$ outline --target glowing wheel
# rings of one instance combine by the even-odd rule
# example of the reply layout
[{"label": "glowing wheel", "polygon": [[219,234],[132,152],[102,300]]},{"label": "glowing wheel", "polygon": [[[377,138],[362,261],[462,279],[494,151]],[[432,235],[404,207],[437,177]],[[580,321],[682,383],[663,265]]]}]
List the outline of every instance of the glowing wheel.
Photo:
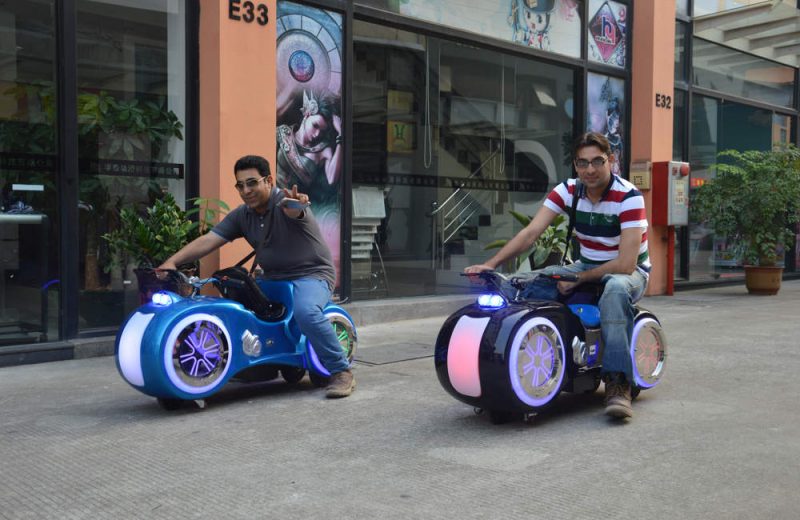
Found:
[{"label": "glowing wheel", "polygon": [[[352,363],[357,347],[357,337],[354,325],[346,315],[336,311],[329,311],[324,314],[329,320],[332,326],[338,342],[342,349],[349,364]],[[327,385],[330,373],[322,364],[312,344],[308,341],[308,350],[310,365],[309,375],[313,384],[319,387]]]},{"label": "glowing wheel", "polygon": [[194,314],[183,319],[173,327],[166,342],[164,352],[164,367],[170,382],[178,388],[190,394],[197,395],[213,390],[223,384],[231,364],[230,337],[224,325],[216,316],[205,314]]},{"label": "glowing wheel", "polygon": [[644,317],[636,321],[631,338],[630,354],[632,359],[634,380],[636,385],[641,388],[650,388],[658,384],[663,374],[666,360],[666,340],[663,330],[658,321],[651,317]]},{"label": "glowing wheel", "polygon": [[565,371],[565,349],[558,330],[550,320],[542,317],[534,317],[520,326],[510,346],[508,357],[508,370],[512,387],[517,397],[524,403],[531,406],[543,406],[556,397],[561,389]]}]

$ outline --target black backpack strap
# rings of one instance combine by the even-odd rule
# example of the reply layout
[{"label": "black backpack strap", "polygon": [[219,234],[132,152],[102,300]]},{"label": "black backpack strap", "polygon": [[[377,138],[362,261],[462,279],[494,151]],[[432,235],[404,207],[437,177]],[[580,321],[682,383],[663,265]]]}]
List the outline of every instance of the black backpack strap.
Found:
[{"label": "black backpack strap", "polygon": [[239,267],[243,265],[250,259],[255,255],[255,250],[251,252],[245,257],[235,264],[235,267]]},{"label": "black backpack strap", "polygon": [[560,263],[561,266],[565,265],[571,243],[571,240],[576,218],[576,211],[577,203],[580,197],[583,196],[584,186],[579,179],[576,179],[571,208],[569,214],[569,220],[568,229],[566,237],[566,245],[564,254]]},{"label": "black backpack strap", "polygon": [[[239,267],[246,263],[249,260],[257,253],[255,249],[236,264],[235,267]],[[269,232],[269,226],[265,231],[260,244],[260,248],[264,246],[267,240]],[[254,261],[249,271],[249,275],[253,273],[258,262]]]}]

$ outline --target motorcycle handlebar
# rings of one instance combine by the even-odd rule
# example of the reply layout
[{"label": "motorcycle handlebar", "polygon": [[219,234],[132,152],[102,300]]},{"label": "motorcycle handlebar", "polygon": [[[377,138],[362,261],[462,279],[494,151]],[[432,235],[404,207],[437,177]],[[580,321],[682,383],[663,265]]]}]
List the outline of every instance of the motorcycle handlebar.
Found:
[{"label": "motorcycle handlebar", "polygon": [[[500,285],[503,283],[509,283],[513,288],[522,289],[534,279],[534,277],[523,279],[515,277],[509,277],[497,271],[491,270],[486,270],[476,273],[461,273],[461,276],[466,276],[472,278],[476,277],[484,281],[489,284]],[[578,278],[577,274],[550,274],[538,273],[539,276],[545,277],[555,281],[577,282]]]},{"label": "motorcycle handlebar", "polygon": [[212,277],[206,278],[200,278],[196,276],[189,277],[181,271],[172,269],[150,268],[149,270],[153,272],[156,276],[163,279],[159,274],[165,274],[164,278],[170,277],[175,281],[186,284],[196,289],[200,289],[207,284],[216,281],[216,279]]}]

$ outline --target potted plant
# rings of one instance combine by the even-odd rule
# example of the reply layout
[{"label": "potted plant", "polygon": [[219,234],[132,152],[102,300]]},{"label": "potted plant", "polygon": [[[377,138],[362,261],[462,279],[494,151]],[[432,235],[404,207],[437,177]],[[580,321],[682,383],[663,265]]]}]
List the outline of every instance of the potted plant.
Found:
[{"label": "potted plant", "polygon": [[728,150],[720,153],[718,163],[713,166],[715,177],[699,187],[694,195],[690,209],[695,221],[705,222],[717,234],[740,243],[745,261],[745,281],[749,292],[756,294],[775,294],[779,291],[783,267],[778,266],[784,249],[793,243],[794,233],[791,227],[797,223],[800,210],[800,150],[793,146],[785,146],[769,151],[742,151]]},{"label": "potted plant", "polygon": [[[557,215],[552,224],[545,229],[539,237],[529,249],[517,256],[509,266],[509,270],[516,272],[521,268],[525,269],[525,261],[529,260],[529,269],[536,269],[551,265],[555,265],[559,263],[566,249],[567,241],[568,221],[565,215]],[[512,210],[508,212],[525,228],[533,218]],[[506,239],[498,239],[485,246],[484,250],[501,248],[510,240]]]},{"label": "potted plant", "polygon": [[[142,212],[130,207],[123,207],[119,213],[119,223],[117,229],[103,235],[103,239],[107,242],[112,260],[108,268],[124,268],[131,263],[138,268],[137,274],[141,299],[145,300],[153,290],[162,287],[163,283],[157,280],[141,269],[158,267],[181,248],[210,229],[217,217],[228,211],[229,207],[222,201],[214,199],[196,198],[191,200],[194,207],[188,210],[182,210],[171,194],[167,193]],[[188,274],[194,274],[197,270],[197,264],[178,266]],[[200,217],[196,220],[190,218],[195,214]]]}]

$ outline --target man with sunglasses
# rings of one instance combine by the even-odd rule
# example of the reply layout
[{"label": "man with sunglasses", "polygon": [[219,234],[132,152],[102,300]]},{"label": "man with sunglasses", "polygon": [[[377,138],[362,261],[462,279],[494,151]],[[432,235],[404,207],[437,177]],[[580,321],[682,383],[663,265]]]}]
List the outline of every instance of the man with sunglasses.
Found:
[{"label": "man with sunglasses", "polygon": [[355,381],[347,359],[337,338],[322,310],[330,299],[336,276],[331,253],[323,238],[319,226],[307,204],[309,196],[297,192],[297,185],[290,190],[277,188],[267,160],[259,156],[243,156],[234,166],[235,186],[244,203],[232,211],[210,231],[187,245],[161,265],[161,269],[175,269],[177,265],[195,261],[209,254],[228,242],[243,237],[256,252],[256,261],[268,279],[292,281],[294,291],[294,317],[302,331],[313,345],[322,363],[331,374],[330,382],[325,395],[330,398],[347,397],[355,389]]},{"label": "man with sunglasses", "polygon": [[573,203],[573,197],[577,196],[575,233],[580,245],[580,257],[574,264],[548,267],[540,271],[549,274],[575,274],[579,280],[575,282],[560,281],[556,284],[545,278],[535,278],[523,295],[528,298],[556,299],[559,292],[564,295],[570,294],[579,284],[586,282],[600,282],[605,285],[599,302],[604,349],[602,368],[606,394],[605,414],[619,418],[632,418],[631,396],[632,366],[629,350],[634,315],[632,305],[643,295],[647,285],[650,268],[648,252],[646,211],[643,197],[633,184],[611,173],[611,163],[614,157],[608,140],[602,134],[591,132],[579,136],[574,148],[574,164],[580,183],[575,179],[565,181],[554,188],[530,223],[513,238],[494,256],[483,264],[466,267],[465,272],[474,273],[496,268],[530,248],[558,214],[570,214]]}]

